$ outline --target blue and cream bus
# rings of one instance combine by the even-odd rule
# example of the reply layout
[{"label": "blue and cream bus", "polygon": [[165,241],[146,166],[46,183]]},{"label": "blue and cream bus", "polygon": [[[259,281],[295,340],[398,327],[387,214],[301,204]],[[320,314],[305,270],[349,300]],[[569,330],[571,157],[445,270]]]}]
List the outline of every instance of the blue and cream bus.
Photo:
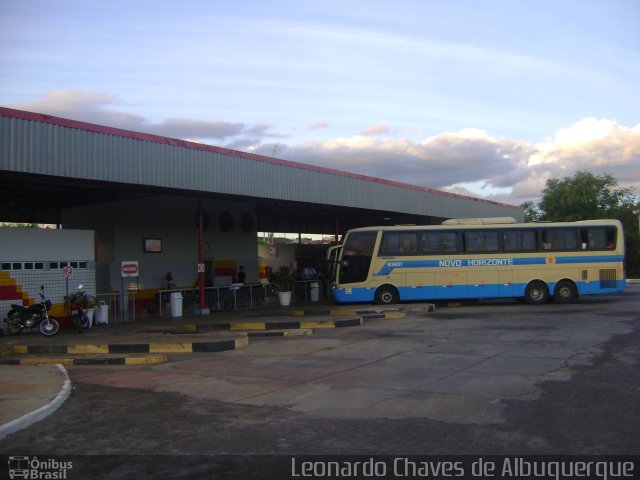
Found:
[{"label": "blue and cream bus", "polygon": [[621,292],[625,289],[624,266],[624,242],[622,226],[618,220],[595,220],[574,222],[517,224],[513,218],[453,219],[436,226],[385,226],[358,228],[347,232],[341,245],[331,248],[327,254],[332,270],[332,296],[335,302],[374,302],[378,304],[391,304],[403,301],[513,297],[522,299],[531,304],[544,304],[551,298],[558,303],[570,303],[581,295]]}]

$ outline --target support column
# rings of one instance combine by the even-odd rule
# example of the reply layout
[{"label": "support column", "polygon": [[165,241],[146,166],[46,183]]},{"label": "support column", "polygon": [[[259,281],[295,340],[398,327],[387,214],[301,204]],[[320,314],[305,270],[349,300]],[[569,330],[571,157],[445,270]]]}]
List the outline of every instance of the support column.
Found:
[{"label": "support column", "polygon": [[[203,209],[203,202],[201,197],[198,200],[198,261],[199,265],[204,266],[204,232]],[[205,275],[204,268],[200,268],[199,277],[200,309],[200,313],[204,315],[210,313],[210,310],[206,307],[205,296]]]}]

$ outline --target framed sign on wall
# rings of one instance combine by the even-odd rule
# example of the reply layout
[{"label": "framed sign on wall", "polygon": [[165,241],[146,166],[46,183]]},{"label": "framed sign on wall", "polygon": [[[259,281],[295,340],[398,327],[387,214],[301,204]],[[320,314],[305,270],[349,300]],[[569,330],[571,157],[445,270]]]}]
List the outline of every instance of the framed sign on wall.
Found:
[{"label": "framed sign on wall", "polygon": [[159,238],[143,238],[143,251],[146,253],[162,253],[162,240]]}]

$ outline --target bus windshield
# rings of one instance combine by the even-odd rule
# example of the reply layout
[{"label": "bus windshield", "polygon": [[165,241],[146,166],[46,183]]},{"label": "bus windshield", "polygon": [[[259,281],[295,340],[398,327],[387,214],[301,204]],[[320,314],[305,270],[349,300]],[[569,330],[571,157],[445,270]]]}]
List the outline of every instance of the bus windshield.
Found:
[{"label": "bus windshield", "polygon": [[363,282],[367,279],[372,258],[377,235],[377,231],[367,231],[365,232],[356,232],[350,233],[347,237],[343,248],[339,271],[339,282],[343,284]]}]

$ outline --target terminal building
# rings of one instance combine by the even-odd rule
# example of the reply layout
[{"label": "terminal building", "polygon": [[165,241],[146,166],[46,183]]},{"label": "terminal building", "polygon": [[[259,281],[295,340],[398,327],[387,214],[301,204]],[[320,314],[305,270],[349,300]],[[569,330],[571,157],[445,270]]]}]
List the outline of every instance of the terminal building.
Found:
[{"label": "terminal building", "polygon": [[[59,225],[64,230],[79,230],[77,239],[55,238],[57,233],[23,232],[23,240],[0,233],[0,304],[22,298],[27,303],[35,297],[40,280],[26,280],[28,275],[46,274],[47,283],[56,278],[66,285],[75,279],[64,266],[76,266],[76,270],[89,269],[81,276],[94,294],[122,294],[135,290],[141,300],[153,298],[159,289],[194,288],[202,278],[207,289],[230,284],[240,265],[245,268],[247,285],[261,281],[256,232],[295,232],[340,235],[350,228],[389,224],[438,224],[446,219],[460,217],[513,217],[522,222],[524,213],[518,207],[357,174],[186,141],[0,107],[0,221]],[[123,262],[138,265],[135,277],[123,276]],[[34,243],[28,236],[49,235],[48,241]],[[77,248],[77,242],[90,238],[94,245]]]}]

